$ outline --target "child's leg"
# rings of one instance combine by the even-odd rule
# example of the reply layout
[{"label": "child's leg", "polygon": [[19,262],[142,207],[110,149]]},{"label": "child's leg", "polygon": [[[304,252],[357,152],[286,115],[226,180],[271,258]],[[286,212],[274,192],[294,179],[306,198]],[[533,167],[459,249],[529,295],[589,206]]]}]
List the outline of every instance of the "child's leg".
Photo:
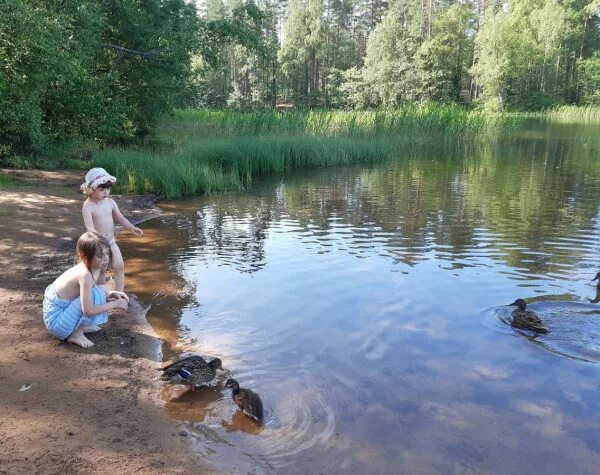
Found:
[{"label": "child's leg", "polygon": [[[46,290],[44,301],[44,321],[50,333],[59,338],[86,348],[93,346],[93,343],[84,336],[83,331],[95,331],[99,329],[98,325],[107,321],[107,314],[102,314],[92,317],[86,317],[82,315],[81,301],[80,296],[69,302],[57,298],[51,287]],[[105,289],[101,286],[94,286],[92,289],[92,300],[95,305],[99,305],[106,302]],[[63,306],[66,302],[67,306]]]},{"label": "child's leg", "polygon": [[81,326],[76,330],[68,337],[67,341],[78,345],[84,348],[89,348],[95,344],[84,336],[83,330],[83,326]]},{"label": "child's leg", "polygon": [[84,336],[81,326],[81,322],[83,318],[81,307],[80,297],[78,297],[70,302],[69,305],[61,309],[57,316],[48,324],[48,329],[53,335],[70,342],[86,348],[93,346],[93,343]]},{"label": "child's leg", "polygon": [[115,273],[115,290],[122,292],[124,291],[124,264],[121,252],[116,242],[111,245],[112,259],[112,267]]}]

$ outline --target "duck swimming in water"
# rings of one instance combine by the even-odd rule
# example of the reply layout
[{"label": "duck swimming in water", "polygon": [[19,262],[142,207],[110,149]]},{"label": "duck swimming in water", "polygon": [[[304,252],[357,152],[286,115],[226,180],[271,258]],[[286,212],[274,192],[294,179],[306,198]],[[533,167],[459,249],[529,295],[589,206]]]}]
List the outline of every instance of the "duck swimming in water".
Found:
[{"label": "duck swimming in water", "polygon": [[245,415],[253,419],[257,422],[262,423],[263,419],[263,404],[258,394],[249,389],[240,389],[238,382],[234,379],[228,379],[225,386],[232,389],[232,398]]},{"label": "duck swimming in water", "polygon": [[515,328],[530,330],[540,333],[548,333],[548,330],[539,316],[534,312],[526,310],[527,303],[522,299],[518,299],[509,305],[519,307],[512,312],[512,319],[511,326]]},{"label": "duck swimming in water", "polygon": [[170,384],[184,384],[189,385],[192,391],[198,386],[211,381],[215,378],[217,369],[222,369],[222,361],[218,358],[213,358],[208,364],[202,356],[189,356],[163,368],[159,368],[163,373],[160,378]]}]

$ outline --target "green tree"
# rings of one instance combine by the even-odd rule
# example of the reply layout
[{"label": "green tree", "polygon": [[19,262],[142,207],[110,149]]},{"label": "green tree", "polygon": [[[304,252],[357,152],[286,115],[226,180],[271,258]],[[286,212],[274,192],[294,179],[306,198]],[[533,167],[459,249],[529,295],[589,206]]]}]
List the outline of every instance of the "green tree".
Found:
[{"label": "green tree", "polygon": [[189,52],[197,45],[195,8],[183,0],[148,0],[144,2],[130,2],[125,0],[81,1],[6,0],[0,4],[0,58],[2,62],[0,77],[0,133],[3,154],[40,152],[47,143],[79,138],[98,141],[118,140],[147,132],[158,118],[180,105],[189,73]]},{"label": "green tree", "polygon": [[468,67],[472,64],[473,44],[470,34],[475,19],[470,6],[466,5],[456,4],[446,9],[437,16],[433,22],[432,29],[432,38],[423,42],[419,47],[415,56],[420,75],[420,91],[419,95],[423,100],[445,102],[459,102],[461,98],[461,92],[468,82]]},{"label": "green tree", "polygon": [[582,104],[600,105],[600,52],[596,52],[594,56],[579,62],[579,92]]},{"label": "green tree", "polygon": [[363,71],[364,81],[367,87],[366,93],[376,105],[393,106],[405,101],[419,100],[418,91],[415,86],[419,80],[419,72],[415,63],[414,59],[420,40],[420,29],[421,13],[418,9],[416,4],[409,1],[398,0],[391,4],[385,17],[369,37]]},{"label": "green tree", "polygon": [[300,104],[316,105],[319,98],[321,71],[324,55],[323,45],[326,33],[326,27],[322,19],[323,9],[323,0],[292,0],[289,4],[288,16],[284,29],[283,41],[279,53],[279,60],[281,64],[282,73],[286,81],[284,92],[288,94],[292,100]]}]

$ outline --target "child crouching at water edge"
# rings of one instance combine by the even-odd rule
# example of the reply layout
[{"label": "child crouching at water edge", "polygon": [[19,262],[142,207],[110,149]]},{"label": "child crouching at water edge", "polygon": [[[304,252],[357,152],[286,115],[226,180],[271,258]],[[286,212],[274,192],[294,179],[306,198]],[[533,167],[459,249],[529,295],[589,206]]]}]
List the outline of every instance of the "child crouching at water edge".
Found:
[{"label": "child crouching at water edge", "polygon": [[108,322],[108,311],[112,309],[127,309],[129,298],[122,292],[108,290],[104,285],[97,285],[98,281],[103,278],[111,260],[110,242],[103,236],[96,232],[86,232],[77,241],[77,255],[80,262],[67,270],[46,288],[43,303],[43,320],[50,333],[59,338],[86,348],[94,345],[83,333],[98,331],[99,325]]}]

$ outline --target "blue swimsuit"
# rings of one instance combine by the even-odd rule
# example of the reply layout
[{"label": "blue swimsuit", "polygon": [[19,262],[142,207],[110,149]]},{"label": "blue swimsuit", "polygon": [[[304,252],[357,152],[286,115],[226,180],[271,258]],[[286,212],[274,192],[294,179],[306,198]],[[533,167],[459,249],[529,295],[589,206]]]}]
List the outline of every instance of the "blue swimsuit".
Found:
[{"label": "blue swimsuit", "polygon": [[[92,317],[83,317],[80,296],[71,301],[62,299],[58,297],[55,290],[54,283],[51,283],[46,289],[43,302],[43,320],[49,332],[53,335],[63,340],[68,338],[81,325],[99,325],[108,321],[108,313],[105,312]],[[106,297],[104,287],[97,285],[92,287],[92,298],[94,305],[100,305],[106,303]]]}]

